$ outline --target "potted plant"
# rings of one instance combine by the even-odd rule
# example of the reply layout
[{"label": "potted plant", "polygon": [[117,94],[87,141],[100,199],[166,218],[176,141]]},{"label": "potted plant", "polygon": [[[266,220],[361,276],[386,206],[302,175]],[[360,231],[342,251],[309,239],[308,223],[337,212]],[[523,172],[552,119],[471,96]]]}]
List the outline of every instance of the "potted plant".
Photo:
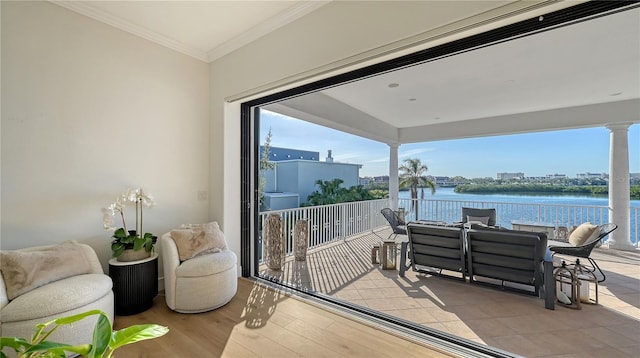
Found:
[{"label": "potted plant", "polygon": [[[133,261],[142,259],[149,257],[157,240],[157,236],[151,233],[143,233],[143,207],[153,207],[155,203],[152,196],[141,188],[130,189],[125,193],[118,197],[115,202],[108,207],[102,209],[103,213],[103,223],[105,229],[114,231],[111,247],[113,254],[119,261]],[[136,225],[135,230],[127,230],[126,222],[124,212],[127,203],[134,203],[136,214]],[[122,227],[116,229],[113,225],[113,216],[119,213],[122,221]]]},{"label": "potted plant", "polygon": [[[127,327],[117,331],[113,331],[111,322],[105,312],[98,310],[93,310],[71,316],[58,318],[45,323],[36,325],[34,334],[30,340],[14,337],[0,337],[0,350],[9,347],[17,354],[18,358],[33,358],[37,357],[60,358],[66,358],[66,352],[74,353],[84,357],[95,358],[107,358],[112,357],[114,351],[122,346],[145,340],[156,338],[164,335],[170,330],[166,327],[155,324],[144,324]],[[94,328],[92,343],[73,346],[68,344],[49,341],[46,339],[62,325],[68,325],[93,315],[99,315]],[[0,357],[9,357],[1,350]]]}]

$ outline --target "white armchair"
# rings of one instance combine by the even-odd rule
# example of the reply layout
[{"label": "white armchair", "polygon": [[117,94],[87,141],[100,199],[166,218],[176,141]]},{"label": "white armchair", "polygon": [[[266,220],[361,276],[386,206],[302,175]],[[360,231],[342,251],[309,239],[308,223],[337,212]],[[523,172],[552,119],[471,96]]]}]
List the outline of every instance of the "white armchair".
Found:
[{"label": "white armchair", "polygon": [[[222,237],[222,249],[218,248],[203,252],[187,259],[180,260],[181,257],[178,246],[172,235],[176,236],[179,234],[175,230],[161,236],[160,245],[163,260],[165,291],[165,297],[167,305],[172,310],[183,313],[195,313],[208,311],[221,307],[230,301],[235,295],[237,291],[237,258],[234,252],[226,248],[226,243]],[[198,238],[194,237],[187,242],[192,244]]]},{"label": "white armchair", "polygon": [[[111,278],[103,273],[102,267],[95,252],[90,246],[73,242],[66,242],[59,245],[40,246],[18,250],[2,251],[2,275],[0,275],[0,336],[30,338],[36,325],[58,318],[97,309],[104,311],[113,322],[114,314],[114,298]],[[94,327],[97,317],[89,317],[71,325],[62,326],[51,336],[49,340],[72,344],[91,344]]]}]

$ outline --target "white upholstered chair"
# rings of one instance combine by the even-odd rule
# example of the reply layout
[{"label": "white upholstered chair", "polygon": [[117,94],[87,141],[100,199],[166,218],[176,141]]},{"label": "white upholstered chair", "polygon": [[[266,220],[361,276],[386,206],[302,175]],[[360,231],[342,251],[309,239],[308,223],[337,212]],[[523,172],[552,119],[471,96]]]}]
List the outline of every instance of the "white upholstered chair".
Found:
[{"label": "white upholstered chair", "polygon": [[237,258],[234,252],[226,248],[213,253],[206,253],[181,261],[176,243],[169,232],[161,236],[160,247],[162,253],[164,273],[165,295],[167,306],[172,310],[183,313],[195,313],[208,311],[221,307],[230,301],[235,295],[237,291]]},{"label": "white upholstered chair", "polygon": [[[36,324],[48,322],[56,318],[77,314],[96,309],[104,311],[112,322],[114,317],[114,298],[111,278],[103,272],[102,267],[95,252],[89,245],[68,242],[60,245],[41,246],[18,250],[2,251],[2,275],[0,275],[0,337],[21,337],[29,340],[33,334]],[[97,316],[86,318],[71,325],[62,326],[50,336],[49,340],[76,345],[91,343]],[[24,281],[25,276],[32,278],[37,265],[44,273],[34,281],[44,282],[56,276],[68,276],[40,285],[35,283],[36,288],[22,289],[12,292],[11,288]],[[58,255],[55,250],[66,245],[75,245],[70,253]],[[34,265],[28,261],[34,259],[39,263]],[[69,261],[68,255],[72,255],[74,259]],[[25,274],[23,268],[31,272]],[[85,271],[81,274],[70,273]]]}]

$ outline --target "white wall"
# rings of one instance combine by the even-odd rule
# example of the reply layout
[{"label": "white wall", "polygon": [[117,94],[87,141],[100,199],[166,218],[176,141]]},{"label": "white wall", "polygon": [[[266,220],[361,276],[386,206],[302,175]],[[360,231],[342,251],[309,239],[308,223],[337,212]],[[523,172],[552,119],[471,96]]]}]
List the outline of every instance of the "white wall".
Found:
[{"label": "white wall", "polygon": [[197,191],[207,191],[209,183],[209,67],[205,63],[83,16],[48,2],[2,2],[2,52],[1,213],[0,248],[12,249],[73,239],[90,244],[98,252],[104,267],[110,255],[110,233],[103,230],[101,210],[129,187],[143,186],[156,197],[157,206],[145,211],[145,230],[159,235],[183,223],[209,220],[208,201],[198,201]]}]

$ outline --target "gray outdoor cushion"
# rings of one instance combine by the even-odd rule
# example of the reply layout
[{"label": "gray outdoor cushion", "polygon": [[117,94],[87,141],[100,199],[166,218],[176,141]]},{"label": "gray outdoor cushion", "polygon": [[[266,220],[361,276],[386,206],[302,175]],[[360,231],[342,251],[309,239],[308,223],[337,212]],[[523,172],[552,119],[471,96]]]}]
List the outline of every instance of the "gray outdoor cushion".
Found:
[{"label": "gray outdoor cushion", "polygon": [[479,208],[474,208],[462,207],[461,210],[462,218],[461,222],[466,223],[468,216],[477,217],[489,217],[487,225],[492,226],[496,226],[496,217],[497,217],[495,208],[487,208],[483,209]]}]

